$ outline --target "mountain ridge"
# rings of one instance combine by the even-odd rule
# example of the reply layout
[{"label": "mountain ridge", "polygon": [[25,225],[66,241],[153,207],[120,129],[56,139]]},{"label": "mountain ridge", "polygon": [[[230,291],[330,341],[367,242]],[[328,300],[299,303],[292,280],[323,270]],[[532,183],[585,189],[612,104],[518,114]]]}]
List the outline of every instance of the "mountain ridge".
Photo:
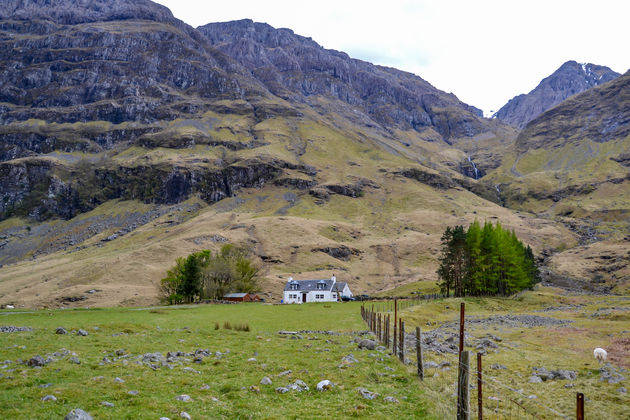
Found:
[{"label": "mountain ridge", "polygon": [[546,77],[529,93],[516,96],[509,101],[492,116],[518,128],[523,129],[529,121],[568,98],[592,87],[601,85],[621,75],[607,67],[588,63],[578,63],[574,61],[567,61],[550,75]]}]

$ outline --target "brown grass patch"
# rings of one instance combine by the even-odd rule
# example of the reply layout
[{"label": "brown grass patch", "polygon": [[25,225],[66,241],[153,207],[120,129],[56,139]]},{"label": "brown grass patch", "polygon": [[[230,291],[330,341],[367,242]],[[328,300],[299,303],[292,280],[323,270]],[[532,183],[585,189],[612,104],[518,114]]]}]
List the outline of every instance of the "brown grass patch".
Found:
[{"label": "brown grass patch", "polygon": [[608,354],[608,358],[613,364],[627,368],[630,368],[630,337],[625,337],[613,340],[606,350],[607,350]]}]

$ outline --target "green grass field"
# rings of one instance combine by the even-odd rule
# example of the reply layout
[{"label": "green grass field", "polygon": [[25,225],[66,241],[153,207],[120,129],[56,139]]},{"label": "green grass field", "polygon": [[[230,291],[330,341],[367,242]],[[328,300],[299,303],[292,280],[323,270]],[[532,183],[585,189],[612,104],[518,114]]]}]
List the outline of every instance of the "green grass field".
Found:
[{"label": "green grass field", "polygon": [[[59,419],[75,408],[83,408],[96,418],[135,419],[178,418],[183,410],[195,418],[402,418],[448,418],[454,413],[457,354],[425,351],[425,362],[451,362],[450,368],[427,368],[423,383],[417,378],[414,364],[403,365],[387,351],[359,350],[353,341],[366,327],[360,316],[360,302],[338,304],[274,305],[265,304],[197,305],[174,307],[47,310],[28,312],[0,311],[0,324],[34,328],[28,332],[0,333],[0,411],[4,418]],[[496,406],[500,418],[519,418],[510,401],[517,401],[540,418],[556,418],[549,408],[570,417],[575,413],[575,392],[585,392],[588,418],[623,419],[630,415],[628,394],[618,390],[628,386],[630,301],[624,296],[573,295],[551,288],[538,288],[510,298],[477,298],[428,300],[400,311],[409,334],[419,325],[425,334],[447,322],[457,321],[460,302],[466,302],[467,319],[513,315],[551,318],[571,322],[557,325],[533,327],[503,324],[467,324],[467,349],[475,354],[477,341],[489,334],[500,337],[497,348],[489,348],[484,358],[484,377],[488,381],[483,402],[489,415]],[[627,378],[613,384],[601,380],[599,367],[592,355],[593,347],[606,347],[613,367]],[[576,379],[529,383],[533,367],[576,371]],[[177,352],[184,352],[169,362],[173,368],[142,358],[148,353]],[[65,349],[70,352],[40,368],[22,363],[37,355],[46,358]],[[310,387],[309,391],[280,393],[275,390],[300,379]],[[336,384],[330,391],[318,392],[315,385],[326,378]],[[359,386],[380,394],[374,400],[365,399],[356,391]],[[196,364],[194,360],[197,349],[207,349],[211,353]],[[228,321],[232,326],[248,324],[250,332],[224,328]],[[280,330],[301,331],[300,338],[278,334]],[[406,357],[415,363],[415,352],[408,347]],[[366,306],[385,309],[387,304],[370,302]],[[358,361],[354,363],[341,363],[351,353]],[[64,335],[54,334],[60,325],[71,333]],[[87,337],[71,332],[81,328],[89,332]],[[474,388],[471,392],[471,408],[477,406]],[[178,395],[189,395],[191,402],[177,401]],[[273,381],[271,385],[259,384],[265,375]],[[45,395],[54,395],[58,401],[41,401]],[[397,399],[399,403],[386,402],[388,395]],[[111,407],[100,404],[105,401],[115,404]],[[82,363],[70,363],[73,356]],[[497,363],[506,369],[492,369]]]},{"label": "green grass field", "polygon": [[[145,309],[100,309],[32,312],[0,315],[0,324],[33,327],[31,332],[0,333],[1,360],[11,360],[0,369],[0,410],[3,418],[60,419],[74,408],[82,408],[96,418],[137,419],[177,418],[183,410],[195,418],[332,418],[355,417],[378,418],[425,418],[423,397],[417,380],[394,358],[385,353],[358,350],[352,332],[365,329],[357,303],[277,306],[259,304],[207,305]],[[138,357],[148,353],[184,352],[193,353],[198,349],[208,349],[213,354],[196,364],[187,356],[181,365],[174,363],[173,369],[143,365]],[[27,360],[37,355],[44,357],[68,349],[81,361],[79,365],[69,362],[70,354],[39,368],[16,363],[18,359]],[[281,330],[334,330],[342,335],[303,334],[301,339],[284,338],[277,333]],[[306,392],[276,393],[275,388],[292,383],[297,379],[303,380],[311,389]],[[85,329],[89,336],[54,334],[58,326],[71,330]],[[359,386],[381,394],[374,400],[363,399],[356,390]],[[314,387],[325,378],[336,384],[330,391],[319,392]],[[249,332],[224,329],[224,322],[249,325]],[[359,361],[343,369],[339,368],[342,358],[352,353]],[[110,363],[100,364],[105,356],[111,360],[118,358],[116,350],[123,350],[126,356]],[[175,399],[182,394],[189,395],[193,401],[183,402]],[[260,381],[265,375],[272,379],[272,385],[261,385]],[[399,404],[384,402],[385,395],[399,399]],[[58,401],[40,401],[46,395],[54,395]],[[287,369],[293,371],[290,375],[276,376]],[[102,406],[103,401],[112,402],[114,407]],[[217,351],[224,354],[220,358],[213,355]],[[124,383],[115,382],[115,378],[123,379]],[[133,390],[138,391],[137,395],[127,394]],[[183,369],[189,367],[200,373]]]}]

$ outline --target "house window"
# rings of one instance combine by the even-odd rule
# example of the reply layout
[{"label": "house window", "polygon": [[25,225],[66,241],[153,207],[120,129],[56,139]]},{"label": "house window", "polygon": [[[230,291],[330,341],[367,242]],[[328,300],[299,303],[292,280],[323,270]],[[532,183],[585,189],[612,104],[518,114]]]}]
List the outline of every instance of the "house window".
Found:
[{"label": "house window", "polygon": [[298,286],[297,284],[291,284],[290,287],[291,290],[297,290]]},{"label": "house window", "polygon": [[315,297],[317,299],[324,299],[324,295],[322,294],[316,294]]}]

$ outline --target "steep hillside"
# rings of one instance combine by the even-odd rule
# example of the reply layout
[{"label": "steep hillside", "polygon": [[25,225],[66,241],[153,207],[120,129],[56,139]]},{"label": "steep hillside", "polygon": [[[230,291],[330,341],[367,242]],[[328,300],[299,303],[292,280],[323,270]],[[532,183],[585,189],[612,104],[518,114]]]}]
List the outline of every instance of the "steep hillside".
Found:
[{"label": "steep hillside", "polygon": [[494,117],[518,128],[524,128],[529,121],[573,95],[615,79],[620,75],[607,67],[588,63],[578,63],[574,61],[568,61],[549,76],[541,81],[537,87],[527,94],[522,94],[515,97],[494,114]]},{"label": "steep hillside", "polygon": [[482,119],[474,109],[416,76],[352,59],[285,30],[245,21],[192,28],[173,18],[169,11],[150,2],[65,0],[54,2],[30,0],[9,3],[0,16],[0,59],[4,68],[0,91],[0,302],[35,306],[145,304],[157,302],[157,282],[176,257],[203,248],[217,249],[225,240],[249,246],[255,254],[265,274],[264,290],[273,298],[287,276],[329,276],[335,273],[360,293],[378,291],[419,280],[433,289],[440,237],[446,225],[500,219],[538,252],[577,245],[577,235],[556,222],[515,213],[497,204],[500,199],[495,186],[478,178],[499,165],[501,155],[515,137],[517,131],[497,120]]},{"label": "steep hillside", "polygon": [[[550,263],[571,278],[579,278],[587,282],[596,278],[619,285],[620,290],[629,286],[628,263],[630,256],[618,250],[628,248],[630,225],[630,72],[614,80],[572,97],[531,121],[519,135],[512,153],[508,154],[501,167],[488,176],[488,180],[496,183],[507,206],[536,213],[548,217],[557,217],[582,236],[581,247],[553,257]],[[607,259],[616,264],[604,264]]]}]

